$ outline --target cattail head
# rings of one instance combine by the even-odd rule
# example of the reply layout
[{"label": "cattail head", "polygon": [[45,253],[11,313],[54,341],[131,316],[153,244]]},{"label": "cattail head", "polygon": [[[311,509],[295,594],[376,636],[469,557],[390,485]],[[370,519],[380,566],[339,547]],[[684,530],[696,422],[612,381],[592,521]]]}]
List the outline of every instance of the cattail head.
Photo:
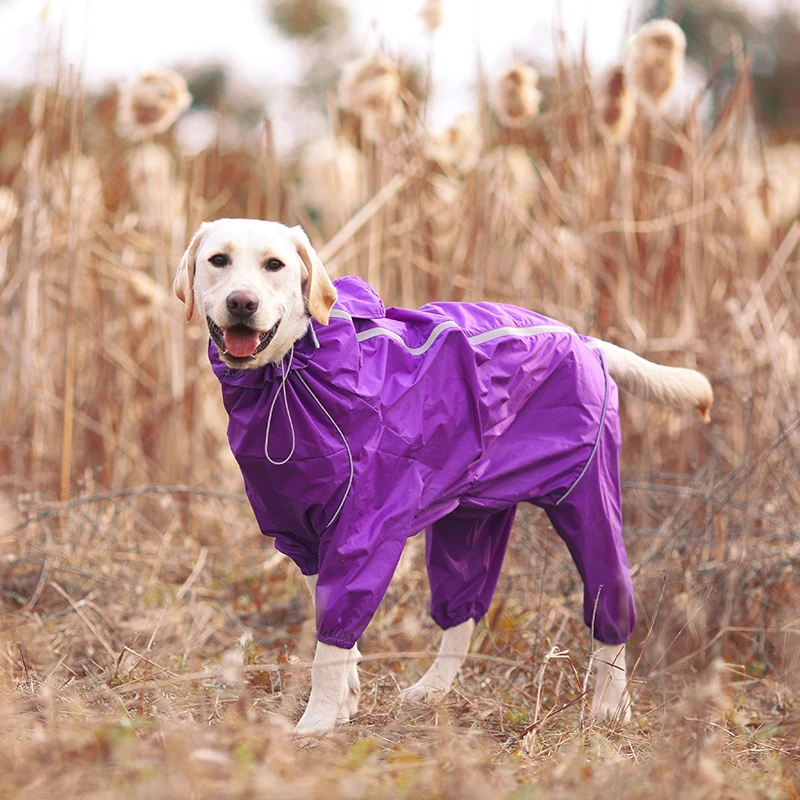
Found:
[{"label": "cattail head", "polygon": [[425,143],[425,153],[427,157],[442,164],[448,164],[464,175],[471,171],[477,164],[479,160],[482,146],[481,134],[474,116],[470,114],[460,114],[452,126],[440,133],[432,135]]},{"label": "cattail head", "polygon": [[491,87],[489,97],[489,103],[503,126],[518,128],[525,125],[538,114],[542,96],[537,87],[538,77],[537,71],[528,65],[520,62],[498,79]]},{"label": "cattail head", "polygon": [[9,187],[0,187],[0,236],[4,235],[9,231],[17,216],[19,209],[19,204],[15,193]]},{"label": "cattail head", "polygon": [[325,136],[309,142],[301,153],[298,168],[300,182],[299,193],[303,203],[307,208],[319,210],[320,215],[320,225],[325,234],[332,234],[358,209],[365,199],[366,163],[364,155],[344,138]]},{"label": "cattail head", "polygon": [[443,0],[426,0],[420,15],[426,27],[430,33],[434,32],[441,26],[443,19]]},{"label": "cattail head", "polygon": [[134,148],[129,155],[128,162],[130,183],[133,197],[143,225],[148,228],[170,232],[177,221],[182,220],[185,209],[185,195],[184,186],[175,178],[175,163],[170,153],[165,147],[155,144],[145,144]]},{"label": "cattail head", "polygon": [[751,159],[744,162],[743,177],[748,192],[738,206],[741,228],[756,250],[765,251],[781,229],[790,224],[800,216],[800,146],[790,143],[785,145],[767,148],[765,152],[766,176],[759,160]]},{"label": "cattail head", "polygon": [[120,132],[132,140],[139,140],[166,131],[189,106],[192,98],[188,91],[186,81],[174,71],[160,69],[149,71],[141,74],[120,89],[118,112],[118,124]]},{"label": "cattail head", "polygon": [[344,66],[338,88],[339,103],[343,109],[358,115],[371,111],[388,111],[397,99],[400,88],[400,76],[396,65],[389,59],[377,56],[364,58],[349,62]]},{"label": "cattail head", "polygon": [[683,73],[686,45],[686,38],[680,27],[672,20],[661,19],[650,21],[641,28],[629,42],[626,69],[627,78],[641,103],[654,114],[661,114],[681,79]]},{"label": "cattail head", "polygon": [[339,103],[343,109],[361,117],[365,136],[374,141],[386,138],[392,130],[402,123],[404,116],[403,104],[400,98],[400,76],[396,64],[389,59],[377,56],[364,58],[350,62],[344,66],[338,89]]},{"label": "cattail head", "polygon": [[520,220],[529,218],[532,200],[539,184],[538,174],[526,148],[518,145],[495,148],[481,159],[478,168],[479,175],[486,181],[488,194],[492,197],[494,202]]},{"label": "cattail head", "polygon": [[612,142],[622,142],[629,136],[636,112],[636,101],[633,93],[629,88],[624,69],[621,65],[615,65],[604,74],[598,86],[595,102],[598,118],[598,125],[603,137]]}]

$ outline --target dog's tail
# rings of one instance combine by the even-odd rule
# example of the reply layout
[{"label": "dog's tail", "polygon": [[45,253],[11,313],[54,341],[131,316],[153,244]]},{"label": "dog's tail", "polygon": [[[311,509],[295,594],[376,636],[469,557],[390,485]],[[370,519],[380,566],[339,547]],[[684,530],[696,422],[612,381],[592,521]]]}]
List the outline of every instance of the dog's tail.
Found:
[{"label": "dog's tail", "polygon": [[713,403],[713,390],[707,378],[699,372],[691,369],[665,366],[649,361],[623,348],[598,339],[593,341],[593,345],[605,353],[610,373],[621,389],[641,399],[658,404],[682,410],[694,407],[698,409],[704,422],[710,422],[710,409]]}]

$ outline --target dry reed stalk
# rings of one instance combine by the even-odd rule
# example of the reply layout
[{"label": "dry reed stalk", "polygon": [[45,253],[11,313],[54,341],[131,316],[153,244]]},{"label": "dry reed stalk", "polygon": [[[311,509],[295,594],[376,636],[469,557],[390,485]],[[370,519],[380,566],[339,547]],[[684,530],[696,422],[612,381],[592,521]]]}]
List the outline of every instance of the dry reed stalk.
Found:
[{"label": "dry reed stalk", "polygon": [[64,408],[62,438],[61,471],[60,475],[59,498],[62,502],[68,499],[71,487],[74,402],[76,371],[76,346],[75,317],[76,297],[80,265],[76,226],[77,209],[74,188],[79,183],[73,180],[75,165],[81,157],[83,124],[84,99],[79,76],[71,86],[73,93],[73,101],[70,131],[71,139],[70,143],[69,196],[67,208],[67,244],[69,256],[67,262],[68,277],[67,286],[67,312],[65,338],[64,397]]}]

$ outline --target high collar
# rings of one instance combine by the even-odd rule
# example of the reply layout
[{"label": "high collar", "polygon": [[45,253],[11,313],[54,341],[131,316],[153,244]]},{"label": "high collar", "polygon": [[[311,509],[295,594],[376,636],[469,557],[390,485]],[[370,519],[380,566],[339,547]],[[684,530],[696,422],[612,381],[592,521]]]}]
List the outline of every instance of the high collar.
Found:
[{"label": "high collar", "polygon": [[219,356],[217,346],[210,339],[208,351],[214,373],[223,385],[255,388],[280,382],[284,369],[291,362],[291,371],[304,370],[313,364],[316,372],[338,383],[343,379],[345,374],[357,372],[360,364],[359,347],[357,339],[354,320],[364,319],[375,320],[385,317],[385,308],[379,297],[369,285],[358,277],[346,276],[333,281],[339,296],[333,308],[346,312],[350,318],[331,317],[328,325],[322,325],[312,318],[307,332],[294,343],[294,352],[283,357],[282,362],[274,362],[255,369],[235,369],[224,364]]}]

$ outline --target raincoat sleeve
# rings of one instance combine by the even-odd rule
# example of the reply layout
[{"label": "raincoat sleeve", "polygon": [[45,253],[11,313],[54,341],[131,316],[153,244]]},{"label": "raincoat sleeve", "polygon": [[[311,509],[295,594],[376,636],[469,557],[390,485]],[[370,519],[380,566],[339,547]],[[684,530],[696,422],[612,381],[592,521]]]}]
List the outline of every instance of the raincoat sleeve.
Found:
[{"label": "raincoat sleeve", "polygon": [[245,474],[244,477],[245,491],[250,503],[262,534],[274,538],[275,549],[288,556],[298,567],[304,575],[312,575],[317,574],[319,561],[318,548],[318,541],[312,536],[295,533],[286,530],[274,520],[267,507],[262,501],[257,492],[252,489]]},{"label": "raincoat sleeve", "polygon": [[319,576],[316,588],[317,638],[320,642],[347,649],[354,646],[374,615],[387,589],[399,561],[406,539],[417,532],[412,529],[422,490],[422,481],[416,466],[412,460],[382,452],[378,448],[367,465],[356,471],[351,489],[340,516],[321,539],[319,555]]}]

